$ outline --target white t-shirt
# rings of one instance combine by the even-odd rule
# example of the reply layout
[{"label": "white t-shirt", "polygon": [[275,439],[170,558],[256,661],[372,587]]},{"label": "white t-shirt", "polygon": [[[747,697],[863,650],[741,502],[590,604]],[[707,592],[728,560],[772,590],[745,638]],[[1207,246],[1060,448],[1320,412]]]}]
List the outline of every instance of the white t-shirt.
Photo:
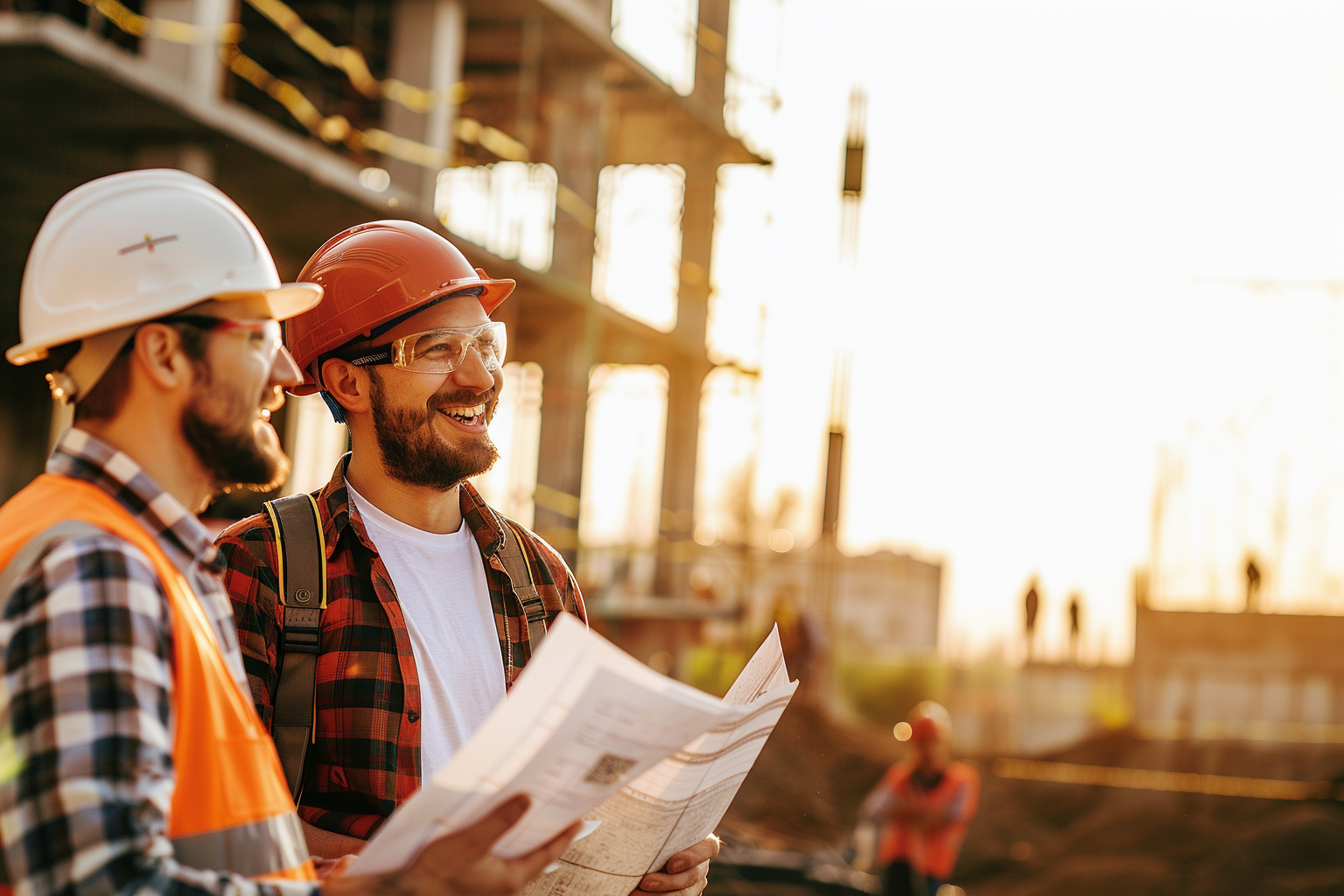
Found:
[{"label": "white t-shirt", "polygon": [[505,696],[504,669],[482,556],[470,529],[463,523],[455,533],[437,534],[415,529],[378,509],[346,483],[349,495],[392,579],[412,643],[421,692],[421,717],[422,775],[427,779],[458,751]]}]

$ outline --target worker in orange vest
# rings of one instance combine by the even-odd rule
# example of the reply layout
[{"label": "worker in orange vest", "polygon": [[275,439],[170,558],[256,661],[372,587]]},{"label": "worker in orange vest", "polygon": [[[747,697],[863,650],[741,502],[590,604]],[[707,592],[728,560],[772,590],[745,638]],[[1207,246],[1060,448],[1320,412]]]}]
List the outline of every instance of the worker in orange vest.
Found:
[{"label": "worker in orange vest", "polygon": [[516,891],[562,852],[576,827],[528,856],[506,861],[489,855],[490,846],[527,808],[520,796],[475,825],[429,845],[408,868],[383,877],[317,876],[274,747],[252,706],[216,550],[196,515],[219,489],[242,482],[264,489],[283,481],[289,467],[268,417],[302,375],[281,342],[280,321],[315,306],[323,292],[313,283],[281,284],[267,248],[243,211],[210,184],[180,171],[152,170],[112,175],[81,186],[59,200],[46,217],[30,252],[20,293],[21,342],[6,354],[17,365],[47,360],[52,394],[74,405],[74,426],[62,434],[42,474],[0,508],[0,667],[4,670],[0,736],[12,738],[18,770],[0,784],[4,890],[26,893],[299,894],[315,893],[500,894]]},{"label": "worker in orange vest", "polygon": [[952,732],[950,716],[944,706],[924,700],[911,711],[905,723],[896,726],[897,738],[910,741],[914,756],[893,765],[862,805],[861,819],[877,828],[876,865],[882,869],[884,896],[935,896],[951,875],[968,825],[977,810],[980,776],[971,765],[950,760],[949,749]]}]

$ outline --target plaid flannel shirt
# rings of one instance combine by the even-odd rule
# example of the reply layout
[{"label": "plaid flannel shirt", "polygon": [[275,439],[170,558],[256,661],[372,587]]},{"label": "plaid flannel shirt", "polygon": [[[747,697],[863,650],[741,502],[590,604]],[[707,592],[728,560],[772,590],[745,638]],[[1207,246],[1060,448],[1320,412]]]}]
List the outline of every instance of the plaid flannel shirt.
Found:
[{"label": "plaid flannel shirt", "polygon": [[[327,608],[321,616],[321,645],[316,674],[316,732],[308,758],[299,813],[301,819],[321,829],[367,840],[398,805],[421,785],[421,693],[411,642],[390,575],[349,499],[344,477],[348,456],[339,463],[329,483],[316,494],[327,554]],[[282,612],[276,570],[275,535],[268,517],[263,513],[239,522],[221,534],[217,543],[227,562],[224,584],[232,600],[245,666],[260,718],[271,729],[279,674]],[[502,521],[468,482],[459,487],[462,515],[481,551],[501,649],[501,672],[509,687],[531,654],[525,617],[496,554],[503,543]],[[516,525],[539,593],[586,621],[586,614],[577,584],[561,556],[537,536]]]},{"label": "plaid flannel shirt", "polygon": [[[110,534],[72,538],[50,546],[4,600],[0,647],[9,698],[3,715],[22,760],[17,776],[0,786],[0,823],[3,827],[5,860],[18,892],[38,894],[111,893],[254,896],[318,892],[312,884],[259,884],[229,873],[186,868],[175,863],[165,824],[176,782],[173,762],[172,633],[166,594],[149,559],[139,549]],[[106,491],[135,516],[189,580],[214,628],[241,689],[245,687],[229,605],[218,578],[223,562],[201,523],[127,456],[82,430],[67,430],[47,463],[46,472],[88,482]]]}]

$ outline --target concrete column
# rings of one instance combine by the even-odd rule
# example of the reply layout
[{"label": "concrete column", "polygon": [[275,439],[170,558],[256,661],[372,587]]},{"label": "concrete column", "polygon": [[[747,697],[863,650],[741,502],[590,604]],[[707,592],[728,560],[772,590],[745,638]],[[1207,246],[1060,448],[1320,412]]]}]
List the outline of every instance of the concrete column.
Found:
[{"label": "concrete column", "polygon": [[657,596],[679,596],[687,594],[690,562],[694,548],[692,538],[698,428],[704,365],[686,360],[669,369],[668,400],[658,558],[653,590]]},{"label": "concrete column", "polygon": [[[462,3],[457,0],[400,0],[395,7],[388,75],[414,86],[438,92],[445,91],[461,80],[466,14]],[[384,101],[383,128],[393,134],[420,142],[446,152],[452,149],[452,129],[455,107],[445,102],[437,103],[424,114],[390,101]],[[386,165],[394,183],[415,195],[427,210],[432,208],[438,171],[388,158]]]},{"label": "concrete column", "polygon": [[537,103],[540,87],[542,49],[544,44],[544,21],[539,15],[528,15],[522,20],[520,57],[516,98],[516,112],[512,135],[532,152],[536,152],[537,122]]},{"label": "concrete column", "polygon": [[[682,358],[669,367],[669,394],[664,463],[659,560],[655,578],[655,593],[666,597],[687,594],[690,561],[694,550],[692,538],[698,443],[698,428],[703,381],[710,365],[702,356]],[[717,167],[709,157],[701,157],[686,165],[686,187],[682,226],[682,273],[676,331],[678,337],[691,345],[703,346],[705,342]]]},{"label": "concrete column", "polygon": [[223,75],[223,63],[219,54],[218,43],[221,30],[226,24],[237,21],[237,0],[145,0],[146,17],[190,24],[198,30],[196,43],[186,44],[148,36],[143,43],[145,57],[170,78],[179,82],[188,101],[197,105],[219,102]]},{"label": "concrete column", "polygon": [[[542,83],[541,110],[542,132],[538,134],[539,149],[533,155],[555,167],[560,183],[572,191],[593,210],[596,206],[599,174],[605,162],[605,136],[602,116],[604,85],[598,66],[577,66],[547,73]],[[594,247],[594,232],[591,221],[582,221],[562,209],[558,209],[555,222],[552,272],[588,288],[591,284]]]},{"label": "concrete column", "polygon": [[210,149],[200,144],[148,144],[142,147],[134,154],[134,166],[138,168],[175,168],[195,175],[213,184],[216,179],[216,161]]},{"label": "concrete column", "polygon": [[529,346],[528,359],[538,362],[543,369],[539,459],[535,508],[535,531],[561,552],[571,567],[576,563],[578,542],[578,499],[582,485],[584,445],[590,371],[594,363],[598,333],[596,316],[581,309],[573,309],[565,313],[549,316],[541,336]]},{"label": "concrete column", "polygon": [[695,91],[695,96],[715,108],[722,108],[725,92],[726,61],[730,11],[730,0],[700,0],[698,14]]},{"label": "concrete column", "polygon": [[717,165],[714,159],[702,152],[688,160],[685,166],[685,190],[682,226],[681,280],[678,298],[676,333],[680,338],[698,347],[704,347],[707,322],[707,306],[710,289],[709,276],[711,262],[717,183]]}]

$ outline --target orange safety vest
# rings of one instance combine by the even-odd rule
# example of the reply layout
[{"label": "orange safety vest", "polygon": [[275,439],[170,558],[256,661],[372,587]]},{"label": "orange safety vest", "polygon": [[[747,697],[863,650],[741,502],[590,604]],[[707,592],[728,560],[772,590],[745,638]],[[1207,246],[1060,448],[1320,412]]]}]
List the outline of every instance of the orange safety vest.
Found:
[{"label": "orange safety vest", "polygon": [[173,639],[173,688],[171,709],[174,721],[173,761],[177,779],[166,823],[177,862],[187,867],[229,871],[254,878],[317,880],[307,846],[272,740],[230,672],[210,622],[184,575],[175,567],[151,534],[107,492],[91,483],[44,473],[0,508],[0,569],[32,538],[64,520],[87,522],[137,547],[149,558],[168,597]]},{"label": "orange safety vest", "polygon": [[910,779],[915,767],[914,762],[902,762],[890,767],[881,785],[893,792],[900,801],[920,800],[936,811],[949,811],[960,802],[960,809],[955,818],[946,825],[922,830],[893,821],[885,822],[876,858],[883,867],[897,860],[907,861],[917,873],[945,881],[952,873],[969,823],[978,806],[979,776],[975,768],[964,763],[952,762],[945,768],[942,780],[930,791],[917,790]]}]

